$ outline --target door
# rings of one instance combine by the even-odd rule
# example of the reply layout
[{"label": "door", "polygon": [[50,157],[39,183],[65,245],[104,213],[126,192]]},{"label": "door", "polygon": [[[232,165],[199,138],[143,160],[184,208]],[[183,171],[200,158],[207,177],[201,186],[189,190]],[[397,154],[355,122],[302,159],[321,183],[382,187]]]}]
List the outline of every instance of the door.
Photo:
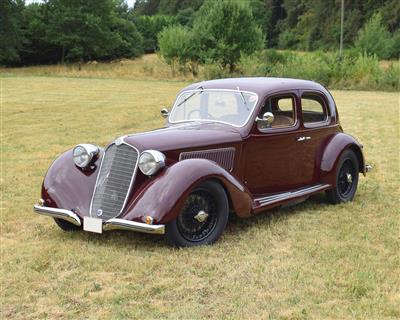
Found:
[{"label": "door", "polygon": [[261,117],[266,112],[271,112],[274,116],[274,120],[270,127],[262,129],[258,128],[256,122],[244,145],[245,165],[244,180],[245,184],[253,194],[258,195],[287,191],[307,185],[308,182],[312,180],[313,172],[313,167],[307,164],[311,156],[304,149],[305,143],[309,143],[309,141],[297,141],[303,133],[301,124],[299,96],[292,92],[290,93],[281,93],[266,98],[261,108],[258,116]]},{"label": "door", "polygon": [[330,126],[331,118],[329,113],[328,102],[325,97],[325,96],[318,92],[306,91],[302,91],[300,100],[302,126],[298,133],[298,138],[301,138],[298,144],[302,146],[302,158],[304,162],[303,166],[306,172],[310,172],[307,176],[307,184],[309,185],[319,183],[319,163],[321,160],[324,142],[327,137],[336,130],[335,126]]}]

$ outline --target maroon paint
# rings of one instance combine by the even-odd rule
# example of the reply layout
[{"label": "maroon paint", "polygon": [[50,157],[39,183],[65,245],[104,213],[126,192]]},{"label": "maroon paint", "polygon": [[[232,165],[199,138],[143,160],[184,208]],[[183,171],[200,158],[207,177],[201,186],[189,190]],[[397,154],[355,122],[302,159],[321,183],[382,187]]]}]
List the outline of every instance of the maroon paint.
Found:
[{"label": "maroon paint", "polygon": [[241,183],[230,174],[215,163],[204,159],[190,159],[181,161],[164,170],[155,178],[140,192],[132,203],[127,208],[124,218],[130,220],[144,220],[144,216],[149,215],[153,217],[160,223],[165,223],[171,220],[177,216],[181,210],[187,196],[195,186],[207,179],[215,179],[221,182],[230,196],[234,210],[239,216],[246,217],[250,216],[253,202],[249,192]]},{"label": "maroon paint", "polygon": [[[259,207],[253,198],[314,184],[321,183],[334,184],[336,167],[339,156],[346,148],[353,148],[360,159],[360,170],[364,170],[364,163],[361,146],[354,138],[342,132],[335,104],[329,92],[319,84],[302,80],[263,78],[241,78],[216,80],[193,84],[181,90],[195,89],[200,85],[205,89],[224,89],[252,91],[259,95],[259,102],[249,122],[243,128],[235,128],[229,125],[214,123],[196,123],[166,124],[166,128],[125,137],[125,141],[135,146],[140,152],[146,149],[155,149],[163,152],[166,156],[167,167],[152,178],[146,177],[138,169],[132,191],[121,217],[142,222],[145,215],[152,215],[159,223],[166,223],[176,217],[182,207],[186,197],[197,184],[208,178],[217,179],[223,184],[231,200],[233,208],[239,216],[246,217],[277,205],[284,204],[285,201],[266,207]],[[52,164],[43,182],[42,197],[48,206],[73,210],[81,217],[88,215],[101,156],[97,159],[93,169],[83,171],[75,166],[72,159],[72,149],[63,154]],[[290,93],[296,97],[297,124],[291,128],[275,129],[262,132],[257,129],[255,120],[265,99],[283,92]],[[327,123],[321,126],[305,127],[302,122],[300,98],[303,92],[318,94],[324,98],[329,115]],[[178,160],[181,152],[232,147],[236,149],[234,170],[230,173],[211,161],[199,159]],[[294,140],[299,136],[310,136],[312,139],[299,143]]]}]

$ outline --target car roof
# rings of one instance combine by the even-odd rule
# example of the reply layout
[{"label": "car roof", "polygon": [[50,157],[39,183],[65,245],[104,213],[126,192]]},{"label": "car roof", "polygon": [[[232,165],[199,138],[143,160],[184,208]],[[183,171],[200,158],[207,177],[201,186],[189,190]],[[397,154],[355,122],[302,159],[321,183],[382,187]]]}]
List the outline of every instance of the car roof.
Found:
[{"label": "car roof", "polygon": [[182,89],[181,91],[192,90],[202,87],[204,89],[224,89],[237,90],[238,88],[242,91],[248,91],[257,93],[260,96],[271,93],[289,90],[303,89],[306,90],[317,90],[327,94],[327,90],[320,84],[313,81],[287,78],[263,77],[244,77],[242,78],[229,78],[212,80],[194,83]]}]

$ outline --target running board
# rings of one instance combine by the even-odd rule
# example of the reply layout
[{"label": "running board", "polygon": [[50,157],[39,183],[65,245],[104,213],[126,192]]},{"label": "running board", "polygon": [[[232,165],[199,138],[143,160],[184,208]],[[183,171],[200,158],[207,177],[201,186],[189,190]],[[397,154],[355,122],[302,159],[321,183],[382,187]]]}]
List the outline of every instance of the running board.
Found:
[{"label": "running board", "polygon": [[280,202],[282,202],[296,198],[309,196],[314,193],[328,189],[332,186],[328,184],[320,184],[298,189],[293,191],[285,192],[264,197],[254,199],[255,204],[255,208],[258,208],[274,204]]}]

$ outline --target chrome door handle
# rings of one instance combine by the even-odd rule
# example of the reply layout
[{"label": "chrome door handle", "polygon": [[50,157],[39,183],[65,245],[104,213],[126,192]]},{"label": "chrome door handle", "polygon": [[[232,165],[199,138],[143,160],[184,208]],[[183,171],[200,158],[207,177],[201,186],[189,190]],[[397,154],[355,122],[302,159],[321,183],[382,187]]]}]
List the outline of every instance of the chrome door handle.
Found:
[{"label": "chrome door handle", "polygon": [[309,136],[301,136],[303,137],[298,137],[295,139],[299,142],[307,140],[309,140],[312,138]]}]

